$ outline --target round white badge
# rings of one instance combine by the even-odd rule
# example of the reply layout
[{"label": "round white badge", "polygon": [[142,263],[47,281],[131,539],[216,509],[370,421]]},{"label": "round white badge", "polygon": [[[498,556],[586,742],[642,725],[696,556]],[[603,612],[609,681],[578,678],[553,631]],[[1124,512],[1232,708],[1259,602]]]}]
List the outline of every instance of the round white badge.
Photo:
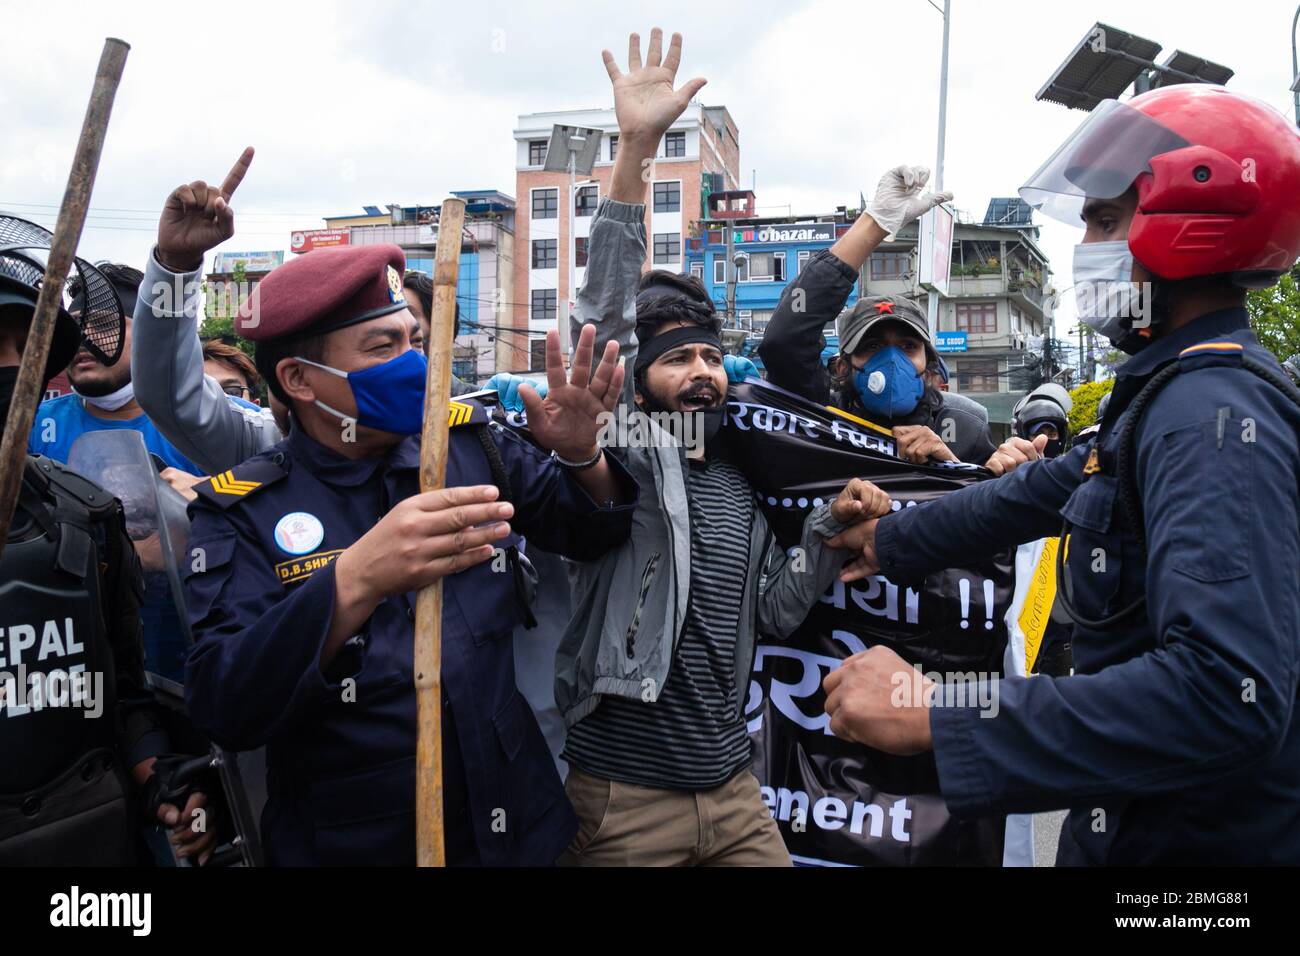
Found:
[{"label": "round white badge", "polygon": [[324,529],[320,520],[312,514],[303,512],[295,512],[283,516],[277,522],[274,531],[274,537],[278,546],[285,552],[292,555],[301,555],[309,553],[320,545],[324,536]]},{"label": "round white badge", "polygon": [[869,374],[867,385],[868,389],[874,394],[879,394],[884,390],[886,382],[885,377],[881,371],[877,370]]}]

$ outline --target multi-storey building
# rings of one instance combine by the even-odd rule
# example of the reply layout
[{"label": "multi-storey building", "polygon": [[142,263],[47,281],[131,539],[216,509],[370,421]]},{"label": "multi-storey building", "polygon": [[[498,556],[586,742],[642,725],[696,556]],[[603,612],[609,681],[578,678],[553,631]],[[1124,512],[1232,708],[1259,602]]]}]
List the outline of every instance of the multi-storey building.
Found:
[{"label": "multi-storey building", "polygon": [[[515,298],[511,315],[517,339],[528,339],[529,355],[515,351],[516,371],[541,371],[544,366],[544,337],[566,314],[573,288],[580,288],[584,279],[591,220],[601,197],[608,194],[618,143],[618,129],[613,109],[592,109],[520,115],[515,131],[518,211],[515,234],[521,249],[514,265]],[[738,130],[727,109],[693,103],[663,137],[650,170],[646,215],[647,267],[684,271],[686,241],[697,221],[705,217],[707,197],[713,191],[736,189],[739,172]],[[569,210],[570,175],[543,170],[553,125],[593,128],[603,131],[592,175],[580,178]],[[571,289],[568,278],[572,261],[575,280]]]},{"label": "multi-storey building", "polygon": [[[457,288],[460,323],[455,340],[454,373],[468,382],[481,382],[498,370],[513,369],[528,358],[527,348],[509,328],[510,303],[513,299],[515,199],[497,190],[463,190],[450,193],[466,202]],[[400,246],[406,254],[407,268],[432,275],[441,205],[406,206],[395,204],[384,207],[364,206],[364,215],[325,216],[326,229],[294,232],[290,246],[296,251],[343,244],[358,245],[391,243]]]},{"label": "multi-storey building", "polygon": [[[939,300],[936,342],[951,372],[950,390],[964,393],[985,405],[999,434],[1005,434],[1013,404],[1026,392],[1042,360],[1044,336],[1051,337],[1050,274],[1047,257],[1037,245],[1038,230],[1017,200],[994,199],[981,223],[960,215],[955,226],[949,294]],[[751,333],[743,351],[756,358],[755,346],[787,285],[816,251],[830,247],[858,215],[842,206],[835,213],[783,218],[737,218],[734,214],[702,222],[700,237],[688,240],[686,270],[703,280],[722,312],[728,307],[727,258],[735,263],[734,311],[727,324]],[[917,282],[917,223],[904,227],[894,241],[880,245],[864,266],[846,304],[851,306],[860,295],[901,295],[925,297]],[[833,322],[824,331],[830,345],[837,344]],[[753,209],[753,194],[740,193],[747,207]]]},{"label": "multi-storey building", "polygon": [[[726,326],[761,336],[789,281],[798,275],[812,254],[829,247],[848,229],[856,214],[841,207],[832,214],[777,217],[753,217],[753,193],[745,190],[727,193],[728,203],[740,209],[740,214],[711,209],[711,217],[699,223],[698,234],[687,240],[686,271],[700,279],[710,292]],[[848,305],[857,301],[857,288],[850,294]],[[734,265],[729,274],[728,260]]]}]

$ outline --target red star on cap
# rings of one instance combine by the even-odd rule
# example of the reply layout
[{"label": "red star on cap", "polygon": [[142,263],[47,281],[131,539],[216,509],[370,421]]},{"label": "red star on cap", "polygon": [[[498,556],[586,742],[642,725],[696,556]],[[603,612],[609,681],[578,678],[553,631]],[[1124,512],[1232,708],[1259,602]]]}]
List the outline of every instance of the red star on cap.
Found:
[{"label": "red star on cap", "polygon": [[878,314],[894,314],[894,308],[892,302],[883,301],[878,303],[876,307]]}]

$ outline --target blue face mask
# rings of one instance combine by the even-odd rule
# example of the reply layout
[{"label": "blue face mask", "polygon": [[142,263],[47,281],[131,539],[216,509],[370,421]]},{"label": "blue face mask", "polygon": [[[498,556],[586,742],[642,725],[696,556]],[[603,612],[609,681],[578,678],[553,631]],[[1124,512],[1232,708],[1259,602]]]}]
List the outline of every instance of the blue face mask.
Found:
[{"label": "blue face mask", "polygon": [[909,357],[898,346],[888,346],[877,352],[854,376],[854,384],[857,394],[868,412],[890,421],[914,411],[924,391],[924,382]]},{"label": "blue face mask", "polygon": [[[297,360],[347,379],[357,406],[356,422],[366,427],[402,435],[412,435],[421,432],[427,364],[424,354],[420,350],[411,349],[394,359],[359,371],[346,372],[299,357]],[[317,400],[316,405],[345,421],[351,418]]]}]

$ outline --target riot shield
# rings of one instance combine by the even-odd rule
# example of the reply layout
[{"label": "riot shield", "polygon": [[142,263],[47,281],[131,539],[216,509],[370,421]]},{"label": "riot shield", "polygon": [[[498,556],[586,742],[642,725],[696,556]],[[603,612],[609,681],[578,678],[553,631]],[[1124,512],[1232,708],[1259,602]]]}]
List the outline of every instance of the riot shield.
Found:
[{"label": "riot shield", "polygon": [[184,787],[186,774],[195,775],[207,769],[218,771],[232,827],[209,861],[208,865],[261,865],[260,841],[250,798],[264,802],[264,782],[260,776],[252,792],[245,786],[240,763],[260,764],[261,754],[230,754],[198,732],[185,715],[182,680],[184,659],[193,640],[186,613],[181,578],[188,556],[189,526],[184,498],[159,477],[160,465],[149,453],[139,432],[129,429],[90,431],[77,438],[70,451],[68,466],[122,501],[127,529],[140,561],[145,579],[145,599],[141,610],[148,681],[166,717],[173,748],[183,753],[206,754],[208,759],[183,763],[180,777],[173,778],[176,787]]}]

